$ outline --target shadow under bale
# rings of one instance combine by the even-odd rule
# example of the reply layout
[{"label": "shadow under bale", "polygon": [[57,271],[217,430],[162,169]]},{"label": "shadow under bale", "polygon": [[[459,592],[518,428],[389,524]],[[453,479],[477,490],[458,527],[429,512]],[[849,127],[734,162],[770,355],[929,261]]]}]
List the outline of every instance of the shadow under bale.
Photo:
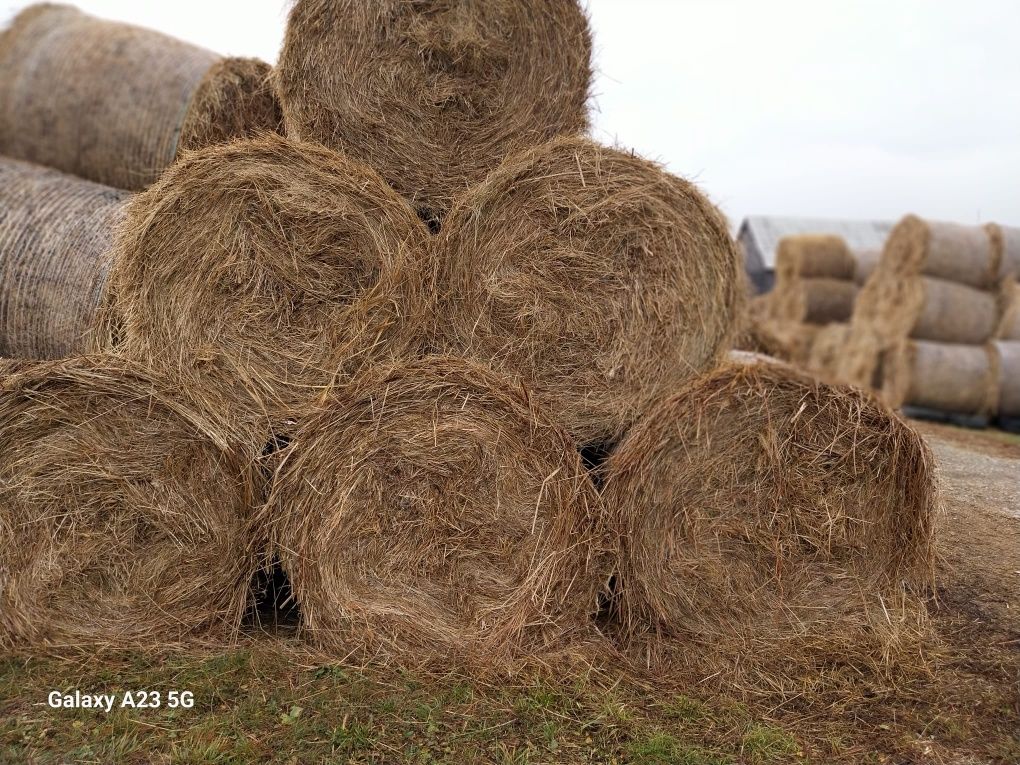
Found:
[{"label": "shadow under bale", "polygon": [[135,367],[110,358],[89,357],[63,362],[16,363],[0,370],[0,582],[0,645],[40,648],[68,648],[103,645],[152,647],[203,637],[229,638],[236,632],[245,611],[256,560],[248,526],[264,486],[250,459],[215,422],[167,391],[166,386]]},{"label": "shadow under bale", "polygon": [[372,167],[429,219],[440,217],[459,194],[485,177],[505,156],[559,136],[582,133],[588,127],[587,102],[592,74],[590,29],[577,0],[297,0],[290,14],[286,37],[274,75],[289,136],[324,144]]},{"label": "shadow under bale", "polygon": [[22,11],[0,38],[0,153],[55,168],[97,182],[129,190],[142,190],[184,151],[281,128],[282,113],[269,83],[270,65],[254,59],[227,58],[151,30],[95,18],[67,5],[40,3]]},{"label": "shadow under bale", "polygon": [[800,667],[861,660],[879,665],[902,656],[924,630],[926,596],[933,580],[933,528],[938,501],[934,462],[920,436],[895,415],[865,395],[848,388],[823,384],[785,365],[759,357],[734,354],[735,360],[654,407],[609,459],[604,499],[624,541],[619,596],[624,644],[648,661],[678,662],[699,673],[755,689],[781,687]]},{"label": "shadow under bale", "polygon": [[714,364],[730,341],[740,303],[739,259],[724,218],[692,184],[639,157],[580,138],[561,138],[506,161],[482,183],[462,196],[447,218],[438,242],[438,314],[446,322],[437,330],[451,352],[482,360],[533,390],[539,401],[581,444],[614,441],[650,403]]},{"label": "shadow under bale", "polygon": [[598,607],[598,595],[609,577],[607,560],[596,544],[602,517],[600,501],[569,438],[534,406],[525,392],[484,367],[453,358],[431,358],[363,375],[332,393],[320,411],[303,422],[278,471],[263,520],[300,606],[305,636],[330,651],[410,662],[458,660],[496,669],[517,655],[555,650],[572,630],[583,629]]}]

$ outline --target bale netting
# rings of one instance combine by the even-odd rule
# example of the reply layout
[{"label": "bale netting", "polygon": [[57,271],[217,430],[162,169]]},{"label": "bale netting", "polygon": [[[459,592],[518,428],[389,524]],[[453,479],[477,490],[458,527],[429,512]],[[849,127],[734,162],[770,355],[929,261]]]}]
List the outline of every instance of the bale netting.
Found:
[{"label": "bale netting", "polygon": [[570,438],[535,407],[527,392],[482,366],[454,358],[431,358],[377,369],[336,390],[296,434],[276,475],[265,520],[302,611],[304,633],[319,645],[344,654],[363,651],[397,661],[456,656],[495,665],[524,649],[540,652],[585,623],[596,610],[599,590],[608,580],[608,564],[597,548],[600,501]]},{"label": "bale netting", "polygon": [[982,344],[993,336],[1000,321],[1000,303],[996,294],[958,283],[928,276],[901,276],[883,283],[870,312],[875,322],[881,325],[884,333],[893,338],[908,337],[947,343]]},{"label": "bale netting", "polygon": [[0,153],[55,168],[96,182],[135,191],[148,186],[182,151],[266,131],[280,130],[282,115],[269,81],[270,66],[254,59],[226,58],[151,30],[94,18],[66,5],[44,3],[28,7],[0,37]]},{"label": "bale netting", "polygon": [[997,341],[990,345],[996,357],[996,365],[999,376],[997,390],[998,395],[995,412],[999,417],[1014,418],[1020,417],[1020,342],[1014,341]]},{"label": "bale netting", "polygon": [[[923,601],[933,583],[933,526],[938,502],[934,461],[919,435],[894,414],[864,394],[846,387],[824,384],[784,364],[746,354],[733,354],[731,362],[661,402],[631,431],[607,464],[604,497],[609,515],[618,522],[624,545],[619,577],[619,611],[632,647],[655,653],[675,649],[675,659],[722,678],[767,668],[773,659],[782,665],[772,678],[778,684],[801,659],[819,666],[859,657],[880,666],[921,634],[925,613]],[[770,682],[768,672],[747,683]]]},{"label": "bale netting", "polygon": [[840,236],[817,234],[808,234],[784,237],[778,244],[776,255],[776,275],[779,282],[797,277],[853,280],[856,267],[856,260],[845,242]]},{"label": "bale netting", "polygon": [[[97,347],[114,350],[220,399],[223,410],[233,410],[237,418],[280,426],[331,383],[339,367],[359,361],[378,340],[370,322],[358,322],[351,313],[364,307],[362,301],[387,303],[380,292],[413,254],[419,260],[429,234],[410,206],[370,170],[324,148],[294,143],[276,135],[189,152],[129,206],[114,249],[114,262],[95,340]],[[410,292],[393,308],[414,321],[385,328],[395,347],[401,332],[422,324]]]},{"label": "bale netting", "polygon": [[67,361],[23,363],[0,370],[0,537],[0,645],[35,647],[118,645],[158,646],[190,639],[231,636],[238,628],[246,606],[246,591],[257,566],[247,527],[262,490],[249,456],[196,405],[181,400],[147,372],[111,358],[81,357]]},{"label": "bale netting", "polygon": [[992,345],[965,345],[911,340],[899,343],[882,354],[880,363],[881,393],[885,401],[892,407],[911,406],[947,413],[980,416],[994,414],[997,405],[999,376],[998,359]]},{"label": "bale netting", "polygon": [[411,3],[400,0],[298,0],[291,11],[285,41],[274,76],[290,136],[322,143],[372,166],[428,219],[441,215],[461,192],[480,181],[506,156],[563,135],[583,133],[588,127],[587,102],[592,75],[590,29],[577,0],[427,0]]},{"label": "bale netting", "polygon": [[892,273],[899,276],[926,275],[982,289],[993,288],[998,279],[998,254],[989,233],[984,227],[926,221],[914,215],[908,215],[895,226],[886,242],[883,257]]},{"label": "bale netting", "polygon": [[446,221],[439,246],[439,297],[447,338],[456,353],[482,359],[529,386],[549,412],[583,444],[613,441],[652,400],[714,364],[732,339],[742,298],[737,274],[742,265],[722,214],[692,185],[642,158],[579,138],[562,138],[508,160],[480,185],[461,197]]},{"label": "bale netting", "polygon": [[70,356],[84,348],[83,336],[95,317],[106,280],[115,227],[122,217],[128,193],[26,163],[0,157],[0,356],[27,359],[56,359]]},{"label": "bale netting", "polygon": [[788,321],[820,325],[848,321],[851,317],[859,288],[853,281],[821,277],[796,277],[777,285],[775,299],[776,317]]}]

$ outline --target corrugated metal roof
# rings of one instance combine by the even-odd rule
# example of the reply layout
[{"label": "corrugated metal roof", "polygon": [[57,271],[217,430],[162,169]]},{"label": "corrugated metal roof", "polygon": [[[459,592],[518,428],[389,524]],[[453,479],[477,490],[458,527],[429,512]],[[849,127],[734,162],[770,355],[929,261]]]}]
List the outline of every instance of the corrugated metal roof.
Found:
[{"label": "corrugated metal roof", "polygon": [[780,217],[766,216],[749,216],[742,223],[737,237],[747,249],[746,255],[748,270],[753,271],[756,267],[770,271],[774,270],[776,253],[779,241],[785,236],[804,234],[829,234],[841,236],[852,250],[866,250],[881,249],[895,222]]}]

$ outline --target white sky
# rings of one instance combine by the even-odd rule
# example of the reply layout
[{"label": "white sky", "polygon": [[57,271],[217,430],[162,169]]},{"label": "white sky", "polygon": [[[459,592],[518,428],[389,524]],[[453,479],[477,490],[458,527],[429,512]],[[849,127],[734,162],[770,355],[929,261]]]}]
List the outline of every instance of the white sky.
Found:
[{"label": "white sky", "polygon": [[[696,179],[733,219],[755,214],[896,219],[907,212],[964,222],[997,221],[1020,226],[1020,4],[1013,0],[769,0],[587,0],[596,39],[596,136],[665,162],[673,172]],[[254,55],[274,62],[280,45],[289,0],[77,0],[79,7],[97,15],[149,26],[227,54]],[[0,21],[4,21],[29,0],[0,0]]]}]

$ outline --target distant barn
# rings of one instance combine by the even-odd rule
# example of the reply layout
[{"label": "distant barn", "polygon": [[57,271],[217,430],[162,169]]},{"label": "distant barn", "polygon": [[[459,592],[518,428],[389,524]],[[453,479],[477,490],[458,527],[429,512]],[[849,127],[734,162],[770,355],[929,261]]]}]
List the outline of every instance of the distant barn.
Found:
[{"label": "distant barn", "polygon": [[737,237],[743,248],[746,270],[757,292],[762,293],[772,289],[774,282],[775,257],[779,241],[786,236],[806,234],[829,234],[841,236],[852,250],[881,250],[894,222],[780,217],[766,216],[749,216],[741,224]]}]

